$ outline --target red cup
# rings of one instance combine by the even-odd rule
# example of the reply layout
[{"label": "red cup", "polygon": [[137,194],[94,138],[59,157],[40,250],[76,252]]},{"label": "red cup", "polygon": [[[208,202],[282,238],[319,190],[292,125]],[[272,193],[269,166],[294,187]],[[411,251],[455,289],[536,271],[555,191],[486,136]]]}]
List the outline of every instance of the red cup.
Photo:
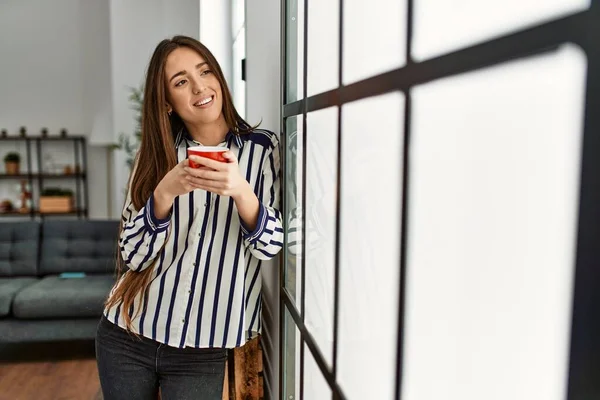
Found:
[{"label": "red cup", "polygon": [[[223,155],[223,153],[229,150],[227,147],[219,146],[196,146],[187,148],[188,159],[191,155],[203,157],[215,160],[221,162],[228,162]],[[195,163],[190,158],[189,163],[190,168],[200,168],[202,164]]]}]

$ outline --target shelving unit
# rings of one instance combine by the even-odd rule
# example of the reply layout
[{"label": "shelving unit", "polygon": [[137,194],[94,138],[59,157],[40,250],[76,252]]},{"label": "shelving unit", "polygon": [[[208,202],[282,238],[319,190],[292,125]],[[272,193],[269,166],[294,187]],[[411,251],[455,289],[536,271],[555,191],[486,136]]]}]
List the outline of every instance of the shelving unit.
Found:
[{"label": "shelving unit", "polygon": [[[0,213],[0,217],[19,217],[28,216],[32,219],[38,217],[43,218],[49,216],[75,216],[81,219],[88,219],[89,197],[87,179],[87,145],[85,136],[70,136],[62,137],[50,136],[46,137],[38,136],[9,136],[0,138],[0,142],[16,141],[25,142],[26,154],[21,154],[21,168],[26,170],[20,174],[12,175],[0,173],[0,183],[13,180],[18,181],[27,180],[32,191],[37,186],[37,196],[32,196],[32,209],[26,213],[15,211]],[[71,180],[75,182],[74,199],[74,209],[67,213],[43,213],[38,210],[39,197],[44,189],[44,182],[46,181]],[[44,152],[44,146],[45,142],[72,142],[75,166],[80,165],[80,171],[73,171],[73,173],[65,174],[44,171],[42,160]],[[33,165],[34,157],[37,165],[37,171],[34,171]],[[35,150],[35,156],[32,155]]]}]

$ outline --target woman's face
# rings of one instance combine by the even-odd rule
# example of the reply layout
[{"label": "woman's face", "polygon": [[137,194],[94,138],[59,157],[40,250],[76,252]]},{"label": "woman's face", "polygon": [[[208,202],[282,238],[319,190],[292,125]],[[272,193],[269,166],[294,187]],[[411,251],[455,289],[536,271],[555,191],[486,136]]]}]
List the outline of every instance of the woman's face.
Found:
[{"label": "woman's face", "polygon": [[221,118],[223,101],[221,86],[214,72],[210,69],[208,64],[204,58],[194,50],[186,47],[179,47],[170,53],[166,61],[165,70],[165,78],[167,86],[167,100],[171,108],[181,117],[184,122],[195,124],[210,124]]}]

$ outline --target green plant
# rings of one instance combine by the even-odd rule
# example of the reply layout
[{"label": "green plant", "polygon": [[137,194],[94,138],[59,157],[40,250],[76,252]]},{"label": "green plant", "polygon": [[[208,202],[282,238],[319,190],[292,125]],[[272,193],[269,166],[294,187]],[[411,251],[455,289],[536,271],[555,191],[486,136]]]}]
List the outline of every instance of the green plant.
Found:
[{"label": "green plant", "polygon": [[131,168],[141,141],[141,135],[142,111],[144,87],[141,84],[139,88],[129,87],[130,94],[128,99],[132,103],[131,108],[135,113],[135,120],[136,122],[135,129],[132,135],[121,132],[117,144],[113,146],[113,149],[123,150],[126,154],[126,162],[130,169]]},{"label": "green plant", "polygon": [[64,189],[58,188],[51,187],[44,189],[42,192],[42,196],[55,197],[62,197],[67,196],[72,197],[73,195],[73,191],[68,189]]},{"label": "green plant", "polygon": [[15,152],[9,152],[4,158],[4,162],[12,162],[19,163],[20,161],[20,154]]}]

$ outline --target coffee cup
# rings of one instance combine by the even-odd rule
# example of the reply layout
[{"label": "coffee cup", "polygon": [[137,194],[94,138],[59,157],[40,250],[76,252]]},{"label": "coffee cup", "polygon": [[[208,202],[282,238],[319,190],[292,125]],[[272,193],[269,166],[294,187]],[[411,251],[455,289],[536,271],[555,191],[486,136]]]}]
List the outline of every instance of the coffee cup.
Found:
[{"label": "coffee cup", "polygon": [[[220,146],[194,146],[187,149],[188,158],[192,155],[207,158],[221,162],[227,162],[226,158],[222,154],[230,149],[226,147]],[[202,164],[195,163],[190,158],[189,163],[190,168],[200,168]]]}]

